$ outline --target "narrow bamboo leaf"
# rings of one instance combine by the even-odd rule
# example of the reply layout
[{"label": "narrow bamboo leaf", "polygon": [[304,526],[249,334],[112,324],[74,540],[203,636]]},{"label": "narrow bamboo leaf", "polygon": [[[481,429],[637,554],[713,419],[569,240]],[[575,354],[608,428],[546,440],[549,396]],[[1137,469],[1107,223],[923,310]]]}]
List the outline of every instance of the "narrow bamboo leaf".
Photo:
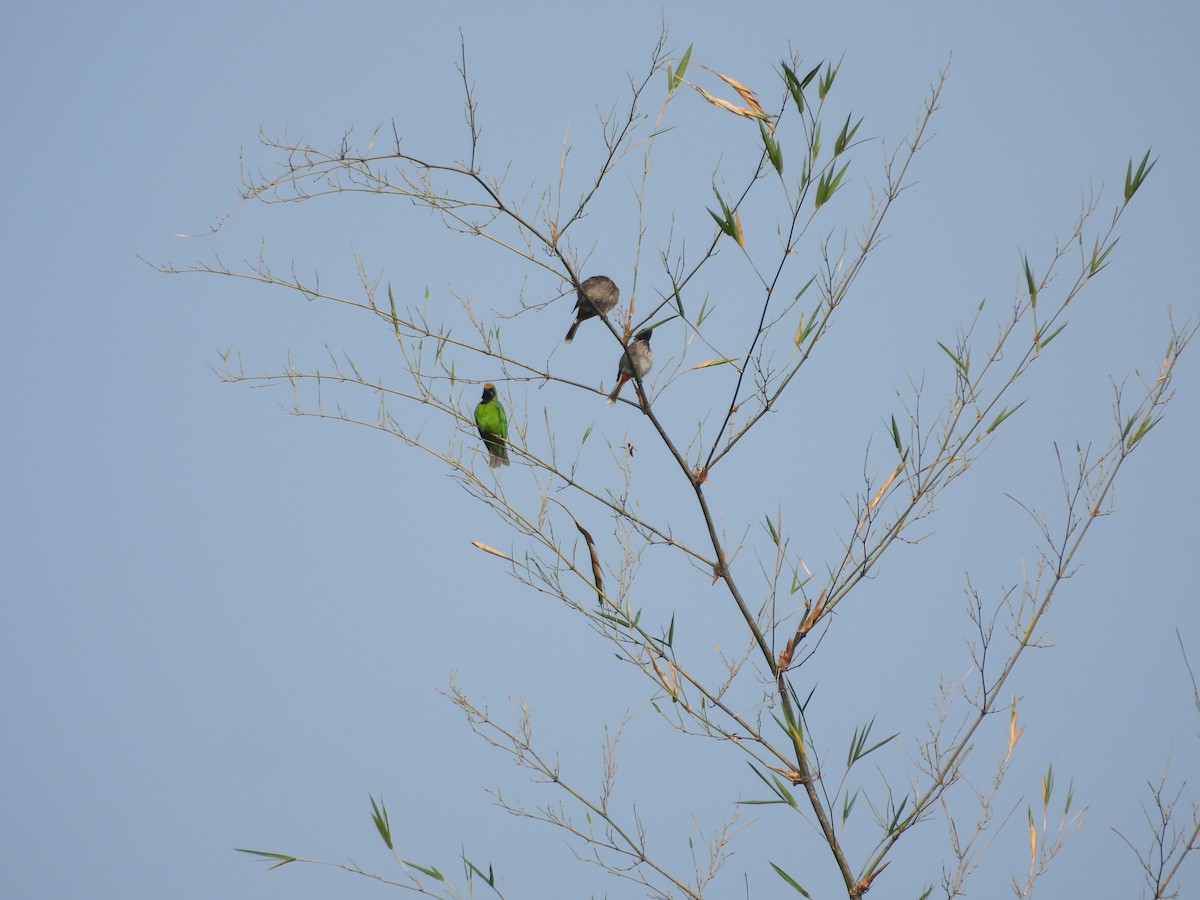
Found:
[{"label": "narrow bamboo leaf", "polygon": [[694,44],[689,44],[689,46],[681,58],[678,66],[676,70],[676,75],[678,79],[682,79],[687,69],[692,53]]},{"label": "narrow bamboo leaf", "polygon": [[707,210],[719,227],[722,232],[731,237],[734,237],[734,231],[731,223],[719,216],[714,212],[706,207]]},{"label": "narrow bamboo leaf", "polygon": [[511,557],[485,543],[478,541],[472,541],[472,544],[477,548],[489,554],[494,555],[511,562],[516,562]]},{"label": "narrow bamboo leaf", "polygon": [[803,114],[803,96],[801,84],[794,72],[786,62],[781,63],[786,87],[791,95],[798,112]]},{"label": "narrow bamboo leaf", "polygon": [[769,515],[764,517],[768,532],[774,544],[777,546],[779,545],[779,536],[773,523]]},{"label": "narrow bamboo leaf", "polygon": [[801,313],[794,339],[794,343],[797,350],[801,347],[809,332],[810,327],[806,327],[806,319],[803,313]]},{"label": "narrow bamboo leaf", "polygon": [[842,817],[842,823],[845,824],[855,804],[860,791],[856,790],[853,795],[843,798]]},{"label": "narrow bamboo leaf", "polygon": [[679,62],[678,66],[673,70],[669,64],[667,69],[668,79],[668,94],[674,91],[682,81],[688,65],[692,51],[692,45],[689,45]]},{"label": "narrow bamboo leaf", "polygon": [[1127,444],[1127,449],[1130,450],[1147,435],[1149,431],[1161,421],[1161,416],[1153,419],[1148,413],[1140,424],[1135,434],[1129,440]]},{"label": "narrow bamboo leaf", "polygon": [[818,63],[801,81],[801,88],[806,88],[811,81],[818,73],[821,67],[822,63]]},{"label": "narrow bamboo leaf", "polygon": [[847,147],[853,139],[863,120],[861,116],[857,123],[851,128],[850,123],[851,116],[848,115],[845,123],[835,143],[834,156],[840,155]]},{"label": "narrow bamboo leaf", "polygon": [[1114,248],[1119,238],[1114,239],[1107,247],[1100,251],[1099,246],[1099,240],[1097,237],[1093,250],[1092,258],[1089,267],[1089,276],[1094,276],[1107,265],[1107,258]]},{"label": "narrow bamboo leaf", "polygon": [[1002,411],[986,430],[985,434],[991,434],[999,425],[1023,406],[1026,401],[1023,400],[1016,406],[1010,409],[1006,409]]},{"label": "narrow bamboo leaf", "polygon": [[625,617],[611,614],[603,610],[599,610],[596,614],[597,616],[613,623],[621,628],[628,628],[631,624]]},{"label": "narrow bamboo leaf", "polygon": [[1151,151],[1148,148],[1135,174],[1132,169],[1132,158],[1130,158],[1127,168],[1124,193],[1125,203],[1128,203],[1157,163],[1157,158],[1147,165]]},{"label": "narrow bamboo leaf", "polygon": [[770,864],[777,874],[788,884],[805,898],[812,898],[808,892],[780,867],[771,861]]},{"label": "narrow bamboo leaf", "polygon": [[382,798],[377,804],[372,795],[369,795],[373,811],[372,815],[373,821],[385,844],[390,850],[394,850],[387,811]]},{"label": "narrow bamboo leaf", "polygon": [[821,123],[818,122],[813,134],[811,150],[811,160],[814,165],[819,157],[821,144]]},{"label": "narrow bamboo leaf", "polygon": [[860,755],[861,758],[866,756],[895,739],[900,734],[897,732],[882,740],[877,742],[864,750]]},{"label": "narrow bamboo leaf", "polygon": [[961,359],[943,343],[939,341],[938,345],[955,363],[964,376],[968,374],[968,364]]},{"label": "narrow bamboo leaf", "polygon": [[1036,861],[1037,849],[1037,832],[1031,808],[1027,808],[1031,863],[1031,868]]},{"label": "narrow bamboo leaf", "polygon": [[770,115],[766,114],[758,100],[755,91],[739,81],[723,73],[715,72],[716,75],[736,92],[752,111],[759,116],[761,121],[771,119]]},{"label": "narrow bamboo leaf", "polygon": [[761,120],[759,123],[760,131],[766,151],[771,162],[778,174],[783,175],[783,161],[781,148],[764,123]]},{"label": "narrow bamboo leaf", "polygon": [[388,285],[388,294],[391,316],[395,333],[399,338],[400,334],[400,326],[393,291],[390,282]]},{"label": "narrow bamboo leaf", "polygon": [[236,852],[240,852],[266,859],[278,860],[275,864],[269,867],[268,870],[275,869],[291,862],[297,861],[296,857],[288,855],[240,848],[234,848]]},{"label": "narrow bamboo leaf", "polygon": [[404,865],[417,870],[426,875],[438,881],[445,881],[445,877],[435,868],[425,867],[407,860],[403,860]]},{"label": "narrow bamboo leaf", "polygon": [[897,831],[900,820],[910,798],[906,797],[896,811],[888,827],[888,835],[894,834]]},{"label": "narrow bamboo leaf", "polygon": [[1052,332],[1046,337],[1039,341],[1039,349],[1043,349],[1056,337],[1063,331],[1069,322],[1065,322]]},{"label": "narrow bamboo leaf", "polygon": [[797,809],[796,801],[792,795],[777,777],[773,776],[769,779],[752,764],[748,763],[752,770],[779,799],[771,800],[741,801],[742,805],[764,805],[785,803]]},{"label": "narrow bamboo leaf", "polygon": [[1023,257],[1024,270],[1026,277],[1027,285],[1031,306],[1036,308],[1037,296],[1038,293],[1034,278],[1028,259],[1027,255]]},{"label": "narrow bamboo leaf", "polygon": [[825,73],[821,78],[818,84],[818,94],[820,99],[824,100],[832,86],[838,72],[838,68],[832,67],[831,63],[827,64]]},{"label": "narrow bamboo leaf", "polygon": [[822,205],[830,199],[839,187],[843,177],[850,164],[848,160],[835,175],[832,170],[827,170],[821,177],[818,183],[815,201],[815,207],[819,209]]},{"label": "narrow bamboo leaf", "polygon": [[736,358],[724,358],[722,359],[711,359],[700,363],[690,368],[688,371],[692,371],[731,363],[736,362]]},{"label": "narrow bamboo leaf", "polygon": [[893,414],[891,417],[891,430],[895,447],[900,454],[903,455],[902,445],[897,423]]},{"label": "narrow bamboo leaf", "polygon": [[1049,800],[1053,792],[1054,778],[1053,767],[1052,763],[1048,765],[1047,773],[1043,776],[1043,806],[1048,808]]},{"label": "narrow bamboo leaf", "polygon": [[490,863],[486,875],[471,861],[463,857],[464,861],[469,868],[469,871],[477,875],[487,883],[491,887],[495,888],[495,879],[493,867]]},{"label": "narrow bamboo leaf", "polygon": [[1064,805],[1063,814],[1064,817],[1068,816],[1073,803],[1073,778],[1069,785],[1066,800]]}]

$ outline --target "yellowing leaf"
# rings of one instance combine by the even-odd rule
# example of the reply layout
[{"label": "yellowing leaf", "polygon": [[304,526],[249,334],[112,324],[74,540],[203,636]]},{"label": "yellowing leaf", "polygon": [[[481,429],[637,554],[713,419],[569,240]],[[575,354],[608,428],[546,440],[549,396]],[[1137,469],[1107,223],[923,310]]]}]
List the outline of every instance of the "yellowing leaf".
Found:
[{"label": "yellowing leaf", "polygon": [[1031,809],[1028,812],[1028,819],[1030,843],[1031,867],[1035,864],[1037,851],[1037,833]]},{"label": "yellowing leaf", "polygon": [[1006,754],[1006,761],[1011,754],[1023,732],[1024,727],[1017,728],[1017,705],[1015,696],[1011,707],[1008,746]]},{"label": "yellowing leaf", "polygon": [[759,109],[740,107],[713,95],[700,86],[686,82],[711,103],[738,116],[766,120],[771,118]]},{"label": "yellowing leaf", "polygon": [[711,359],[703,362],[691,367],[690,371],[731,363],[736,361],[736,358],[724,358],[720,359]]},{"label": "yellowing leaf", "polygon": [[512,558],[500,551],[486,544],[479,541],[472,541],[472,544],[477,548],[489,554],[494,555],[511,562],[516,562]]},{"label": "yellowing leaf", "polygon": [[733,88],[751,108],[764,117],[766,116],[757,100],[757,99],[754,91],[732,78],[718,72],[714,73]]}]

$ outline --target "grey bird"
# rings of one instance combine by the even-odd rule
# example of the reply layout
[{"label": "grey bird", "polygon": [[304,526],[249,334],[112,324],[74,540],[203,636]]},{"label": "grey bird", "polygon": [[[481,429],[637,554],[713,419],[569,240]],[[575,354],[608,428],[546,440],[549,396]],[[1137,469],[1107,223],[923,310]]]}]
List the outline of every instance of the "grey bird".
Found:
[{"label": "grey bird", "polygon": [[653,365],[653,354],[649,344],[653,329],[645,329],[636,335],[635,340],[629,344],[620,359],[616,384],[605,402],[610,405],[615,404],[619,393],[626,382],[636,375],[638,379],[646,377]]},{"label": "grey bird", "polygon": [[576,316],[565,338],[566,343],[571,343],[581,323],[590,318],[610,312],[619,302],[619,289],[610,277],[603,275],[591,276],[583,281],[577,293]]}]

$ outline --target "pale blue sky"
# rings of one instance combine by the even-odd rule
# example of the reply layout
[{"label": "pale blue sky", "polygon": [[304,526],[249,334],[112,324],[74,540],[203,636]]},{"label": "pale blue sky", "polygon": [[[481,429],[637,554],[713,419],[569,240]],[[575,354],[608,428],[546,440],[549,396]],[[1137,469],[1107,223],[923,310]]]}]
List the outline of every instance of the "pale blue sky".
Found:
[{"label": "pale blue sky", "polygon": [[[939,675],[962,676],[963,572],[991,592],[1018,579],[1036,534],[1004,491],[1056,508],[1052,442],[1104,441],[1112,376],[1152,371],[1165,344],[1167,307],[1182,321],[1200,312],[1193,261],[1200,226],[1198,9],[1193,3],[823,4],[797,3],[525,4],[120,3],[14,6],[0,40],[4,101],[6,331],[0,579],[0,896],[153,898],[381,896],[373,884],[313,867],[270,872],[230,849],[240,845],[390,868],[369,820],[368,793],[386,796],[402,855],[455,874],[458,848],[502,871],[512,896],[641,896],[572,861],[560,834],[497,811],[480,788],[494,785],[533,804],[551,796],[474,737],[439,691],[451,675],[498,707],[526,697],[543,737],[588,784],[598,777],[602,730],[650,691],[578,622],[510,579],[469,541],[512,546],[499,521],[473,504],[435,462],[378,433],[286,415],[287,393],[221,385],[210,368],[231,345],[252,372],[326,365],[326,346],[397,382],[403,370],[370,322],[272,290],[201,277],[166,278],[137,260],[253,259],[263,238],[273,258],[353,291],[353,250],[409,298],[457,289],[503,309],[528,271],[477,242],[439,239],[429,218],[394,200],[329,198],[307,206],[243,208],[215,238],[171,238],[204,230],[235,203],[241,151],[250,167],[271,161],[255,141],[259,127],[328,145],[391,120],[429,156],[461,156],[458,32],[465,34],[491,165],[513,161],[513,183],[552,180],[567,126],[583,158],[597,109],[621,101],[628,72],[642,72],[664,17],[674,46],[774,97],[776,63],[793,46],[811,60],[845,57],[837,88],[873,138],[900,139],[953,51],[937,132],[825,355],[811,365],[785,413],[770,419],[714,494],[732,534],[783,504],[796,549],[817,570],[835,549],[843,498],[859,489],[863,450],[892,411],[907,374],[947,375],[940,350],[984,297],[1002,310],[1013,293],[1020,251],[1041,262],[1077,213],[1082,189],[1104,186],[1103,217],[1117,200],[1126,160],[1152,147],[1160,162],[1124,220],[1114,263],[1090,289],[1006,439],[950,496],[927,541],[894,557],[839,624],[812,676],[831,734],[878,713],[878,729],[920,736]],[[1200,614],[1192,571],[1197,539],[1200,362],[1186,358],[1168,417],[1138,453],[1049,622],[1057,647],[1032,659],[1015,682],[1026,727],[1009,802],[1019,810],[976,894],[1000,897],[1021,870],[1024,808],[1048,762],[1088,808],[1087,825],[1048,878],[1045,896],[1134,896],[1141,880],[1112,824],[1143,838],[1138,804],[1170,755],[1175,778],[1200,772],[1197,721],[1174,630],[1200,666]],[[677,737],[644,712],[628,732],[626,777],[667,852],[678,853],[693,810],[710,822],[762,788],[738,758]],[[796,858],[771,809],[743,834],[721,895],[789,896],[756,848],[823,891],[833,874],[824,859]],[[682,502],[631,407],[556,412],[564,442],[594,423],[615,442],[632,433],[646,502]],[[696,99],[656,162],[700,176],[697,201],[656,213],[706,218],[709,111]],[[615,189],[588,224],[596,265],[624,283],[631,271],[629,198]],[[658,615],[677,608],[740,636],[715,590],[666,583],[647,571],[644,603]],[[937,863],[900,850],[885,896],[916,896]],[[576,378],[613,356],[584,334],[554,361]],[[879,153],[867,151],[848,190],[860,200]],[[556,340],[571,318],[565,300],[541,313]],[[1185,865],[1182,894],[1200,891],[1200,860]],[[540,402],[533,386],[507,392],[515,409]],[[648,264],[639,288],[649,297],[657,284]],[[736,282],[712,287],[732,307]]]}]

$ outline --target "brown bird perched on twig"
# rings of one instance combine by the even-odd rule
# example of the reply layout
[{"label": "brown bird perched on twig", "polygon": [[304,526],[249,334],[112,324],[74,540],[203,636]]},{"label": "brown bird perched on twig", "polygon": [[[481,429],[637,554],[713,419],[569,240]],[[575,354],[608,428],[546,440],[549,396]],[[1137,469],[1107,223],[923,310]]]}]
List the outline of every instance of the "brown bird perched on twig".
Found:
[{"label": "brown bird perched on twig", "polygon": [[619,393],[625,383],[636,374],[637,378],[644,378],[652,368],[653,360],[653,354],[650,347],[650,340],[653,330],[648,328],[638,333],[634,341],[629,344],[620,359],[616,384],[606,401],[610,405],[615,404]]},{"label": "brown bird perched on twig", "polygon": [[610,312],[619,301],[619,289],[610,277],[603,275],[596,275],[588,278],[582,282],[577,293],[576,316],[565,338],[566,343],[571,343],[580,324],[587,319]]}]

